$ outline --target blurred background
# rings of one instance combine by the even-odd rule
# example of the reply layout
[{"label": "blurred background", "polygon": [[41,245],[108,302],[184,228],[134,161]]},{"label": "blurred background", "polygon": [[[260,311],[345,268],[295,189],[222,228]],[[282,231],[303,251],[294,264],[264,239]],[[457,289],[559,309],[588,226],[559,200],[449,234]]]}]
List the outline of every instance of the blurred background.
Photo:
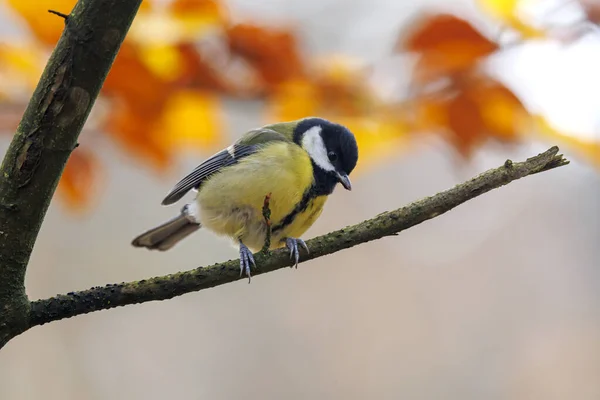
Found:
[{"label": "blurred background", "polygon": [[[238,257],[235,247],[203,230],[167,253],[160,254],[130,247],[131,238],[179,210],[159,206],[164,195],[182,175],[247,130],[270,122],[318,115],[347,125],[358,136],[360,157],[351,192],[336,191],[305,238],[323,234],[446,189],[509,158],[519,161],[557,144],[572,162],[570,166],[520,180],[394,237],[373,242],[277,272],[172,299],[89,314],[35,328],[11,341],[0,354],[0,399],[166,399],[364,399],[600,399],[600,250],[596,242],[600,232],[600,78],[599,2],[569,0],[426,0],[198,0],[144,1],[66,169],[36,245],[27,276],[28,295],[34,299],[105,284],[167,274]],[[69,13],[75,0],[0,0],[0,148],[4,153],[47,59],[62,30],[63,20],[46,12],[47,8]]]}]

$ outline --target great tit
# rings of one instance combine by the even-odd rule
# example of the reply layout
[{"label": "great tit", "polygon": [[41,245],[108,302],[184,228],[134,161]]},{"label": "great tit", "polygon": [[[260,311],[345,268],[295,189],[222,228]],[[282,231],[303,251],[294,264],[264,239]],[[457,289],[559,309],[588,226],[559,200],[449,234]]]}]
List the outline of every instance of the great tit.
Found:
[{"label": "great tit", "polygon": [[268,228],[263,215],[263,206],[266,195],[270,194],[271,249],[287,246],[297,265],[299,258],[299,245],[308,250],[305,243],[300,237],[320,216],[326,200],[339,182],[345,189],[352,190],[349,175],[356,166],[358,159],[358,147],[355,137],[346,127],[320,118],[311,117],[298,120],[268,125],[249,131],[232,145],[208,158],[175,185],[162,202],[163,206],[178,202],[190,189],[197,191],[195,201],[185,205],[178,216],[136,237],[132,242],[133,246],[164,251],[170,249],[178,242],[203,226],[217,234],[227,236],[239,243],[240,273],[245,272],[250,278],[250,263],[256,266],[252,252],[261,249],[264,245]]}]

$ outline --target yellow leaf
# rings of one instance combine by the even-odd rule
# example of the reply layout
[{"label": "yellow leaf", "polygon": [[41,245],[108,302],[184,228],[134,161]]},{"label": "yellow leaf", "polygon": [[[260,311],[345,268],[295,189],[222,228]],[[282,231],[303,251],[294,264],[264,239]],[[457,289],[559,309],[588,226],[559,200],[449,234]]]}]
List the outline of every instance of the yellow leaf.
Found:
[{"label": "yellow leaf", "polygon": [[530,124],[531,119],[530,115],[521,102],[510,90],[501,85],[488,85],[490,86],[478,88],[482,90],[479,94],[480,104],[480,112],[487,130],[493,135],[500,139],[503,139],[508,141],[513,140],[522,133],[526,126]]},{"label": "yellow leaf", "polygon": [[362,174],[368,169],[397,157],[403,150],[407,148],[409,138],[407,128],[404,122],[400,119],[382,116],[373,118],[365,117],[345,117],[331,118],[331,120],[344,125],[355,135],[360,153],[359,161],[356,168],[355,173]]},{"label": "yellow leaf", "polygon": [[267,119],[271,121],[288,121],[315,115],[318,113],[318,92],[316,87],[310,82],[303,80],[291,80],[283,83],[277,86],[270,98],[267,107]]},{"label": "yellow leaf", "polygon": [[212,151],[223,144],[223,124],[219,102],[216,96],[193,91],[180,91],[172,94],[166,102],[158,127],[154,134],[157,141],[167,148],[189,149],[191,147],[197,147],[203,150]]},{"label": "yellow leaf", "polygon": [[179,51],[175,46],[155,44],[140,47],[140,55],[146,66],[156,75],[165,80],[172,81],[183,72],[183,61]]},{"label": "yellow leaf", "polygon": [[190,31],[197,31],[218,24],[224,24],[228,23],[228,16],[226,10],[218,0],[175,0],[170,4],[169,9],[174,17]]},{"label": "yellow leaf", "polygon": [[140,44],[172,45],[181,42],[194,41],[214,28],[227,24],[228,18],[224,8],[216,1],[210,0],[174,0],[166,10],[155,10],[137,14],[127,36]]},{"label": "yellow leaf", "polygon": [[24,44],[10,45],[0,44],[0,92],[9,97],[26,94],[29,95],[31,90],[36,86],[41,74],[45,60],[43,51],[38,47],[29,43],[22,43]]},{"label": "yellow leaf", "polygon": [[597,167],[600,167],[600,141],[588,140],[582,139],[575,133],[569,133],[563,132],[557,129],[542,116],[536,115],[534,118],[534,122],[536,126],[536,132],[549,140],[552,144],[561,143],[566,147],[578,153],[589,162],[593,164]]},{"label": "yellow leaf", "polygon": [[482,9],[493,17],[520,33],[523,38],[528,39],[542,38],[547,35],[541,30],[523,21],[518,12],[522,0],[477,0]]},{"label": "yellow leaf", "polygon": [[499,18],[509,18],[515,14],[518,6],[521,0],[478,0],[482,7],[486,10],[491,14]]},{"label": "yellow leaf", "polygon": [[24,18],[35,36],[45,44],[50,45],[55,45],[64,28],[64,20],[58,16],[48,13],[47,10],[52,9],[66,14],[70,13],[76,3],[76,0],[37,0],[33,1],[27,0],[7,0],[8,5],[15,11]]}]

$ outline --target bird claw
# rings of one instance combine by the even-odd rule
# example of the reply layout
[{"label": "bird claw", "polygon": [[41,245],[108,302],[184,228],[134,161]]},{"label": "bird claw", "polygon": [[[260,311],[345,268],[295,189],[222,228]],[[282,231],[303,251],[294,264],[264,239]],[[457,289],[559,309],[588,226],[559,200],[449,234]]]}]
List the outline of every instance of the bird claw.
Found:
[{"label": "bird claw", "polygon": [[299,255],[300,257],[298,245],[299,244],[305,249],[308,254],[309,250],[306,244],[302,239],[296,238],[286,238],[286,245],[288,248],[290,252],[290,258],[294,259],[295,261],[295,268],[299,267],[298,266],[299,260]]},{"label": "bird claw", "polygon": [[249,284],[251,280],[251,263],[256,269],[256,264],[252,253],[247,246],[240,241],[239,251],[240,257],[240,278],[245,271],[249,279]]}]

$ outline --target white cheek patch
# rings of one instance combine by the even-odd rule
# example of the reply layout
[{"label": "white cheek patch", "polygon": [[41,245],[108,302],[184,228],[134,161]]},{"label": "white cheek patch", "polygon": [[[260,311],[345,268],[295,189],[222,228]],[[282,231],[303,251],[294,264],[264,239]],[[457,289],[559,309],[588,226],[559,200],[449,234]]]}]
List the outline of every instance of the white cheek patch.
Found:
[{"label": "white cheek patch", "polygon": [[322,130],[321,126],[314,126],[306,131],[303,136],[301,142],[302,147],[305,149],[315,164],[324,170],[329,171],[333,171],[336,169],[329,160],[324,142],[320,134]]}]

